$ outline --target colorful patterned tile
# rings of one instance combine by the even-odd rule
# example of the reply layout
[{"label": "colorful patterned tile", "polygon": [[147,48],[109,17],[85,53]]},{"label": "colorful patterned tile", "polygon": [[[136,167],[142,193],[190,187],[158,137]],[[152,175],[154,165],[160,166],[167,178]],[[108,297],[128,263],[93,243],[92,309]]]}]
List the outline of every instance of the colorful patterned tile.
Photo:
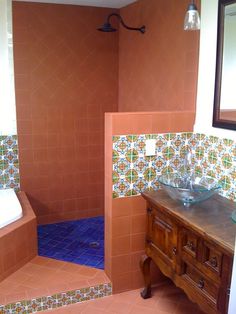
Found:
[{"label": "colorful patterned tile", "polygon": [[[159,186],[156,177],[163,173],[169,173],[183,170],[183,161],[187,151],[192,153],[191,163],[195,173],[199,175],[206,175],[214,177],[222,183],[222,189],[220,194],[231,199],[235,200],[236,196],[236,142],[228,139],[223,139],[213,136],[209,136],[199,133],[190,133],[164,134],[156,134],[134,135],[131,140],[129,136],[114,137],[117,142],[126,140],[126,153],[122,152],[127,162],[121,166],[115,162],[113,166],[116,171],[119,165],[122,170],[114,173],[119,173],[120,177],[113,175],[113,180],[114,184],[113,191],[113,197],[123,197],[127,195],[133,195],[140,194],[146,187],[149,189],[157,189]],[[150,138],[156,139],[156,156],[149,157],[145,156],[145,140]],[[138,178],[134,173],[134,169],[138,174]],[[149,174],[153,179],[149,180]],[[133,175],[127,175],[123,173],[128,173]],[[155,172],[154,176],[151,167]],[[120,185],[122,189],[118,188]]]},{"label": "colorful patterned tile", "polygon": [[57,294],[51,296],[47,296],[34,299],[30,300],[26,300],[18,302],[5,305],[0,305],[0,314],[15,314],[19,313],[24,314],[34,313],[47,310],[51,310],[57,308],[59,308],[65,305],[73,304],[96,299],[111,295],[112,293],[112,287],[111,283],[106,283],[98,285],[89,287]]},{"label": "colorful patterned tile", "polygon": [[8,135],[6,136],[0,136],[0,188],[14,188],[18,190],[19,188],[19,170],[18,153],[18,149],[17,136],[15,135]]}]

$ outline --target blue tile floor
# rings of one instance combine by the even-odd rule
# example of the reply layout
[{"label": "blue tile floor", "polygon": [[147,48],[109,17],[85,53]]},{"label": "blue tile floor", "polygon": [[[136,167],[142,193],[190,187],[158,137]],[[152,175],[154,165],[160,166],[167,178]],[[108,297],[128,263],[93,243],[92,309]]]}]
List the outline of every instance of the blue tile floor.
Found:
[{"label": "blue tile floor", "polygon": [[89,266],[101,269],[104,269],[104,217],[94,217],[92,218],[83,219],[75,221],[70,221],[52,224],[38,226],[38,255],[64,261],[72,262],[78,264]]}]

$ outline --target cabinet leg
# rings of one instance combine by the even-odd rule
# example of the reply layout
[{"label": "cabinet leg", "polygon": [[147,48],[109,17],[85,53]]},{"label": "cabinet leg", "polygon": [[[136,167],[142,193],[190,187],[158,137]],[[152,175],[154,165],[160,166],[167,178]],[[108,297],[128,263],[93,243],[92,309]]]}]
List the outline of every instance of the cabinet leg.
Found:
[{"label": "cabinet leg", "polygon": [[150,266],[151,258],[146,255],[143,255],[140,262],[141,271],[142,271],[144,278],[145,287],[141,293],[142,298],[145,299],[150,298],[151,296],[151,281],[150,270]]}]

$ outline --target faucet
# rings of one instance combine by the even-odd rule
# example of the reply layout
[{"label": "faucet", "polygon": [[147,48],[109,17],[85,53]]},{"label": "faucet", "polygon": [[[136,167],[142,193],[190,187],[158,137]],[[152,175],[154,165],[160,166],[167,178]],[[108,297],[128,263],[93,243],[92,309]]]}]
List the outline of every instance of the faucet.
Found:
[{"label": "faucet", "polygon": [[192,179],[194,171],[192,167],[191,168],[192,161],[191,163],[192,155],[191,150],[189,149],[187,149],[187,151],[185,155],[183,166],[184,170],[184,174],[183,175],[186,186],[186,188],[188,188],[192,189]]},{"label": "faucet", "polygon": [[192,155],[190,149],[187,149],[187,151],[185,155],[184,162],[184,174],[186,174],[190,172],[191,170],[191,159]]}]

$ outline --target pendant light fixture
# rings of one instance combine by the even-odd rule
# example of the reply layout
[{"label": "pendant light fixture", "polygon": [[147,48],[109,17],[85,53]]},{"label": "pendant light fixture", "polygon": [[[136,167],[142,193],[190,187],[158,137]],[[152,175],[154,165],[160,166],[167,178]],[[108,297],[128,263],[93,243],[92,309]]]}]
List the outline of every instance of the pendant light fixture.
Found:
[{"label": "pendant light fixture", "polygon": [[185,17],[184,22],[184,30],[199,30],[200,28],[200,20],[199,13],[197,9],[197,7],[194,1],[195,0],[192,0],[188,7]]}]

